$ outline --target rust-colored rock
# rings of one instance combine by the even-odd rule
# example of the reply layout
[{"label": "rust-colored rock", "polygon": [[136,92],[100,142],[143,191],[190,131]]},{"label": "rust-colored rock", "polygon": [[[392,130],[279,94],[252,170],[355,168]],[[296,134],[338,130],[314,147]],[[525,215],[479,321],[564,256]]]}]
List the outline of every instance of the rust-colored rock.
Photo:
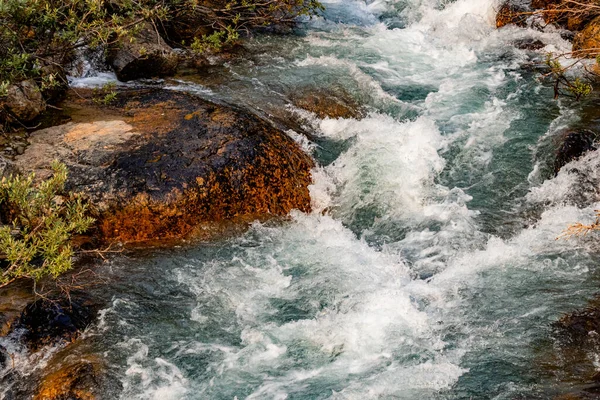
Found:
[{"label": "rust-colored rock", "polygon": [[102,363],[91,357],[85,359],[81,359],[74,362],[66,363],[60,366],[53,371],[44,376],[36,394],[33,399],[38,400],[95,400],[103,397],[99,393],[101,386],[100,381],[103,367]]},{"label": "rust-colored rock", "polygon": [[574,31],[578,31],[584,29],[589,22],[594,18],[595,14],[594,10],[588,7],[590,1],[574,2],[568,2],[565,0],[532,0],[531,7],[537,10],[542,10],[541,13],[546,23],[553,23],[569,30]]},{"label": "rust-colored rock", "polygon": [[499,28],[509,25],[513,24],[521,27],[525,27],[527,18],[529,16],[526,8],[516,5],[512,4],[509,2],[504,2],[496,14],[496,27]]},{"label": "rust-colored rock", "polygon": [[600,54],[600,17],[597,17],[590,22],[583,30],[577,33],[573,41],[573,50],[576,57],[586,57],[593,58]]},{"label": "rust-colored rock", "polygon": [[559,0],[532,0],[531,3],[531,7],[534,9],[547,9],[559,3],[561,1]]},{"label": "rust-colored rock", "polygon": [[[35,172],[42,178],[49,174],[49,164],[54,158],[63,161],[70,169],[68,188],[85,193],[94,207],[103,238],[109,241],[119,240],[124,242],[182,238],[192,233],[198,226],[207,223],[260,218],[276,215],[287,215],[291,209],[310,211],[310,199],[308,186],[311,182],[312,161],[293,140],[267,122],[250,113],[228,106],[215,104],[184,93],[158,90],[121,91],[119,105],[110,110],[111,120],[86,123],[71,123],[35,132],[31,138],[31,144],[24,154],[16,158],[16,165],[24,172]],[[85,106],[92,109],[97,107],[89,100]]]},{"label": "rust-colored rock", "polygon": [[291,102],[298,107],[314,113],[320,118],[361,118],[363,114],[360,106],[346,91],[339,87],[328,89],[308,88],[298,91],[290,95]]}]

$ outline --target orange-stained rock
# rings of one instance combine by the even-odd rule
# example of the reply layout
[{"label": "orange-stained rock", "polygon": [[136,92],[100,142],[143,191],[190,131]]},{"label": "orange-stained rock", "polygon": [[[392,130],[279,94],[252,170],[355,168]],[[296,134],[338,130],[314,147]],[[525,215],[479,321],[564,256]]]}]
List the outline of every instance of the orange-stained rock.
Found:
[{"label": "orange-stained rock", "polygon": [[557,4],[561,1],[559,0],[532,0],[531,3],[531,7],[534,9],[548,9],[548,8]]},{"label": "orange-stained rock", "polygon": [[509,2],[505,2],[499,9],[496,15],[496,27],[500,28],[507,25],[513,24],[522,27],[526,26],[526,21],[529,14],[525,8],[514,5]]},{"label": "orange-stained rock", "polygon": [[584,28],[594,17],[594,11],[589,9],[586,5],[586,1],[578,2],[568,2],[565,0],[532,0],[531,7],[537,10],[543,10],[542,14],[546,23],[553,23],[572,31],[578,31]]},{"label": "orange-stained rock", "polygon": [[[215,104],[184,93],[160,90],[136,90],[119,93],[119,104],[106,113],[111,118],[87,123],[75,122],[35,132],[30,138],[31,144],[14,162],[23,173],[35,171],[41,179],[49,174],[49,165],[53,159],[59,159],[69,166],[68,188],[86,194],[94,209],[103,238],[127,242],[187,237],[200,224],[238,219],[243,220],[288,214],[292,209],[310,211],[310,199],[308,186],[311,182],[312,159],[287,135],[253,114],[228,106]],[[77,107],[90,109],[99,107],[77,99]]]},{"label": "orange-stained rock", "polygon": [[87,358],[65,363],[57,367],[52,371],[44,376],[33,399],[36,400],[62,400],[66,399],[75,400],[95,400],[102,397],[99,393],[101,376],[103,368],[102,363],[98,360],[88,356]]},{"label": "orange-stained rock", "polygon": [[586,57],[593,58],[600,54],[600,17],[597,17],[590,22],[583,30],[577,33],[573,41],[573,50],[576,57]]}]

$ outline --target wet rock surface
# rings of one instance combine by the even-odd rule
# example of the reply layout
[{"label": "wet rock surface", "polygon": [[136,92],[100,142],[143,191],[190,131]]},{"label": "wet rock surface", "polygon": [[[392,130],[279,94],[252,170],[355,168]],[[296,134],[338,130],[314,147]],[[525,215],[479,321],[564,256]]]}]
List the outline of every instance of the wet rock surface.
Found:
[{"label": "wet rock surface", "polygon": [[4,369],[8,364],[10,357],[7,351],[4,347],[0,345],[0,370]]},{"label": "wet rock surface", "polygon": [[330,89],[307,88],[290,94],[290,99],[295,106],[311,112],[321,119],[326,118],[353,118],[357,119],[363,117],[364,113],[359,104],[344,90],[340,87],[328,88]]},{"label": "wet rock surface", "polygon": [[595,143],[598,137],[598,136],[595,132],[588,130],[580,130],[572,132],[567,132],[562,135],[560,139],[560,144],[556,153],[556,156],[554,164],[554,170],[555,174],[558,173],[561,168],[569,162],[578,158],[589,151],[596,150],[597,147]]},{"label": "wet rock surface", "polygon": [[4,336],[8,334],[11,329],[17,322],[22,312],[28,304],[32,303],[35,299],[30,282],[18,281],[0,289],[0,336]]},{"label": "wet rock surface", "polygon": [[104,383],[104,367],[102,362],[89,356],[85,358],[65,361],[51,371],[42,378],[41,383],[33,399],[36,400],[91,400],[104,398],[101,389]]},{"label": "wet rock surface", "polygon": [[521,2],[513,2],[507,1],[502,4],[498,10],[496,17],[496,27],[499,28],[503,27],[507,25],[516,25],[521,27],[525,27],[527,25],[527,21],[529,9],[526,5]]},{"label": "wet rock surface", "polygon": [[126,81],[143,78],[159,77],[171,75],[175,74],[178,63],[178,56],[173,50],[160,36],[156,30],[150,23],[146,23],[139,33],[135,37],[132,41],[125,40],[108,49],[107,58],[107,62],[114,70],[119,80]]},{"label": "wet rock surface", "polygon": [[546,46],[543,42],[537,39],[530,38],[527,38],[523,39],[519,39],[514,42],[514,46],[522,50],[529,50],[533,51],[542,49]]},{"label": "wet rock surface", "polygon": [[594,360],[595,356],[600,350],[600,296],[590,301],[586,308],[565,315],[553,324],[555,344],[551,359],[546,361],[548,369],[557,381],[569,383],[573,389],[554,398],[559,399],[595,399],[600,398],[600,378]]},{"label": "wet rock surface", "polygon": [[160,90],[136,90],[119,93],[119,103],[106,111],[89,100],[77,100],[80,114],[99,114],[100,120],[84,123],[73,122],[33,133],[28,147],[23,155],[16,157],[15,163],[24,173],[35,172],[41,179],[50,175],[49,165],[53,159],[62,160],[69,168],[68,189],[83,192],[93,204],[102,234],[107,240],[136,241],[185,237],[202,223],[237,219],[252,219],[275,215],[287,215],[291,209],[310,210],[309,184],[312,161],[293,140],[267,122],[249,113],[229,106],[212,103],[184,93]]},{"label": "wet rock surface", "polygon": [[86,295],[79,293],[68,298],[40,299],[26,306],[12,329],[16,330],[24,330],[21,340],[30,350],[35,351],[46,345],[51,345],[61,342],[70,342],[77,338],[85,328],[93,322],[99,307]]}]

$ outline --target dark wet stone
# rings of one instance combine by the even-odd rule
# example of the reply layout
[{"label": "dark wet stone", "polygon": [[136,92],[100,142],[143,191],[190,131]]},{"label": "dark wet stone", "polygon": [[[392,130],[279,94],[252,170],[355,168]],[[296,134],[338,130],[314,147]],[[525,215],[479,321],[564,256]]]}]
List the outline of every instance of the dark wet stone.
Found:
[{"label": "dark wet stone", "polygon": [[71,300],[62,298],[54,300],[46,299],[40,299],[28,305],[13,328],[26,330],[21,339],[30,349],[34,351],[46,345],[52,345],[61,341],[70,342],[77,338],[84,329],[94,321],[97,310],[97,305],[93,304],[85,295],[71,296]]},{"label": "dark wet stone", "polygon": [[535,39],[531,38],[528,38],[524,39],[520,39],[513,42],[514,46],[517,48],[524,50],[532,50],[532,51],[541,49],[545,47],[545,45],[542,41]]},{"label": "dark wet stone", "polygon": [[596,150],[595,141],[597,137],[597,133],[587,130],[580,130],[573,132],[568,132],[562,135],[560,146],[557,151],[554,166],[554,172],[558,173],[561,168],[568,163],[578,158],[589,151]]},{"label": "dark wet stone", "polygon": [[360,105],[352,97],[352,96],[341,87],[335,87],[326,89],[313,87],[308,87],[297,90],[289,95],[293,104],[298,107],[314,113],[320,118],[353,118],[358,119],[364,116]]},{"label": "dark wet stone", "polygon": [[136,35],[133,41],[126,40],[118,43],[108,49],[107,60],[108,64],[113,68],[119,80],[126,81],[135,79],[167,76],[174,75],[177,69],[178,61],[178,56],[173,50],[158,34],[151,24],[147,23]]},{"label": "dark wet stone", "polygon": [[0,346],[0,370],[4,369],[7,366],[10,359],[10,357],[6,349],[1,345]]}]

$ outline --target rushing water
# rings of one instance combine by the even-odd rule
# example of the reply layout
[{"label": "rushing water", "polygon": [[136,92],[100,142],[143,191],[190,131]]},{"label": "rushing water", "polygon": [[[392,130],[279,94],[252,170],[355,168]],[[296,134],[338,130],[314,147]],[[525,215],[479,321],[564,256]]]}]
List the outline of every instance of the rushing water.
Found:
[{"label": "rushing water", "polygon": [[[555,240],[569,223],[590,220],[599,204],[596,192],[600,163],[595,152],[567,166],[555,178],[550,171],[552,142],[562,127],[577,123],[579,106],[553,100],[551,89],[536,80],[536,72],[526,66],[545,52],[569,49],[558,33],[511,27],[494,29],[494,1],[488,0],[327,0],[325,17],[307,21],[295,36],[258,36],[242,58],[211,70],[207,76],[183,77],[169,87],[244,105],[266,116],[293,112],[315,136],[301,144],[318,159],[311,191],[314,211],[310,214],[293,213],[288,221],[254,225],[243,235],[133,259],[121,258],[103,269],[110,282],[101,289],[111,304],[85,336],[90,349],[109,361],[109,370],[123,387],[108,396],[126,399],[343,399],[549,398],[570,388],[543,368],[551,354],[550,326],[562,313],[583,305],[599,285],[597,239]],[[306,88],[342,89],[369,111],[364,119],[321,119],[289,105],[290,94]],[[536,54],[515,48],[514,41],[526,38],[540,39],[548,46]]]}]

